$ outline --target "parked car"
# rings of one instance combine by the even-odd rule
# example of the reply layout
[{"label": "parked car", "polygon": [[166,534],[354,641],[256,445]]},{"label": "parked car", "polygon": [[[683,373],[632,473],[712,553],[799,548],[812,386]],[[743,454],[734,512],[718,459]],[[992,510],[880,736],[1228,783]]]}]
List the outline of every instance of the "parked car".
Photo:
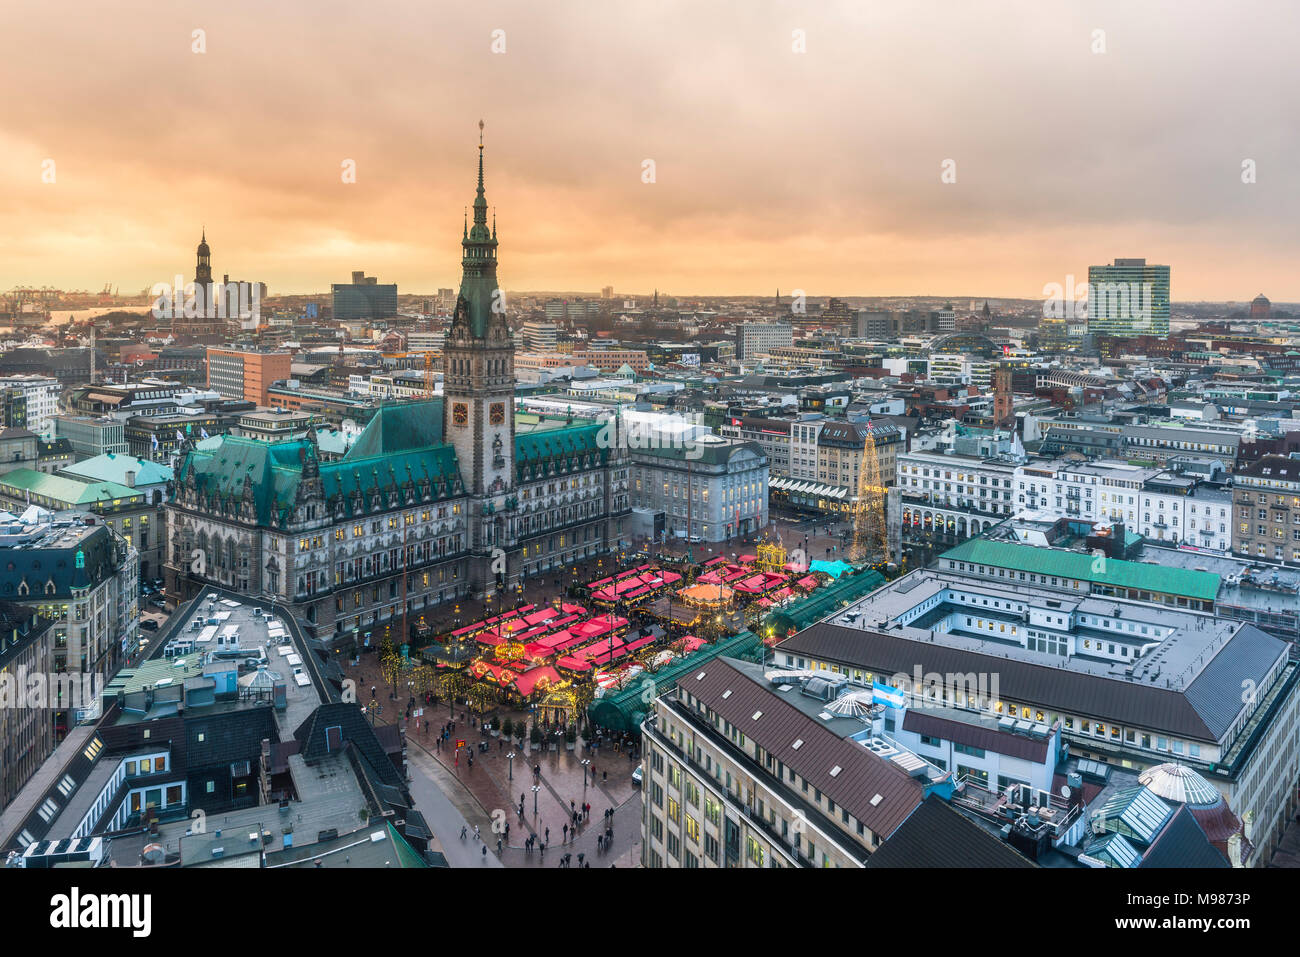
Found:
[{"label": "parked car", "polygon": [[160,599],[153,599],[148,603],[162,610],[166,610],[166,604],[164,600]]},{"label": "parked car", "polygon": [[642,767],[638,765],[632,773],[632,780],[635,785],[639,786],[642,784],[643,776]]},{"label": "parked car", "polygon": [[145,630],[156,631],[159,627],[158,622],[152,619],[143,619],[140,623],[140,627]]}]

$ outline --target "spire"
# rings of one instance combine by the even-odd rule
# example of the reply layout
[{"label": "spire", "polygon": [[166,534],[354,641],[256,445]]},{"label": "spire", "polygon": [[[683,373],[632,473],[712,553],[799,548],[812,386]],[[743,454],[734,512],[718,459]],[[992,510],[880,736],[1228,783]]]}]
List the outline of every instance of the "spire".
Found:
[{"label": "spire", "polygon": [[490,227],[488,223],[488,208],[485,196],[484,150],[483,133],[485,124],[480,119],[479,128],[480,133],[476,195],[472,205],[473,209],[472,226],[467,213],[462,243],[463,251],[462,264],[463,268],[460,296],[466,304],[466,313],[471,334],[475,338],[485,338],[493,316],[492,305],[497,294],[495,213]]},{"label": "spire", "polygon": [[481,119],[479,123],[480,135],[476,197],[473,203],[475,226],[470,229],[469,236],[471,240],[483,241],[492,238],[487,223],[487,205],[485,197],[484,178],[484,152],[483,134],[484,124]]}]

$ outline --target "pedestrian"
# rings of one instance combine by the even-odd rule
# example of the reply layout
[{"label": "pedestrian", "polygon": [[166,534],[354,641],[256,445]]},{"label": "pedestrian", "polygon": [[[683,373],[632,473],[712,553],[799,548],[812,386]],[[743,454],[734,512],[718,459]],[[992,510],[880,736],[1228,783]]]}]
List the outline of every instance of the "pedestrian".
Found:
[{"label": "pedestrian", "polygon": [[568,838],[568,832],[569,828],[567,824],[563,825],[563,834],[562,843],[567,842]]},{"label": "pedestrian", "polygon": [[485,862],[487,855],[487,849],[485,844],[482,848],[482,860]]},{"label": "pedestrian", "polygon": [[463,825],[461,830],[460,837],[463,840],[467,837],[467,826]]},{"label": "pedestrian", "polygon": [[480,840],[480,830],[478,825],[475,825],[473,833],[475,842],[476,841]]},{"label": "pedestrian", "polygon": [[577,856],[579,867],[583,866],[584,857],[584,853],[579,852]]},{"label": "pedestrian", "polygon": [[502,837],[498,836],[497,843],[498,855],[500,855],[502,851],[503,842]]},{"label": "pedestrian", "polygon": [[602,782],[606,782],[607,780],[607,771],[602,771]]},{"label": "pedestrian", "polygon": [[549,842],[549,827],[544,828],[544,842]]}]

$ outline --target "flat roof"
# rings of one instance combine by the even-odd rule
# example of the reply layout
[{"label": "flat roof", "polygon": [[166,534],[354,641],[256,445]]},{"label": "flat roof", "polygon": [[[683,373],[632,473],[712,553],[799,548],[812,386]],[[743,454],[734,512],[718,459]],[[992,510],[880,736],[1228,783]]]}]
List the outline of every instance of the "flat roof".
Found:
[{"label": "flat roof", "polygon": [[1111,586],[1171,595],[1213,602],[1219,593],[1220,576],[1215,573],[1114,559],[1099,562],[1092,554],[1006,542],[972,539],[942,554],[939,560],[971,563],[1084,581]]}]

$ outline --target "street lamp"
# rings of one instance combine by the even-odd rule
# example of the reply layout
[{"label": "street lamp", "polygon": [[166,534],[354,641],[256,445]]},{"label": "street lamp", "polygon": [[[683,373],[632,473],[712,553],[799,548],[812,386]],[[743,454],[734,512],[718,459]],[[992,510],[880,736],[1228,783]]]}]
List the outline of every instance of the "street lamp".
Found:
[{"label": "street lamp", "polygon": [[584,776],[584,792],[587,787],[587,776],[588,767],[591,763],[590,759],[583,758],[580,762],[583,768]]},{"label": "street lamp", "polygon": [[506,755],[509,763],[508,768],[509,774],[508,779],[513,781],[513,760],[517,754],[513,751]]},{"label": "street lamp", "polygon": [[537,807],[538,795],[541,789],[540,785],[535,785],[530,787],[534,795],[534,816],[536,817],[538,812]]}]

